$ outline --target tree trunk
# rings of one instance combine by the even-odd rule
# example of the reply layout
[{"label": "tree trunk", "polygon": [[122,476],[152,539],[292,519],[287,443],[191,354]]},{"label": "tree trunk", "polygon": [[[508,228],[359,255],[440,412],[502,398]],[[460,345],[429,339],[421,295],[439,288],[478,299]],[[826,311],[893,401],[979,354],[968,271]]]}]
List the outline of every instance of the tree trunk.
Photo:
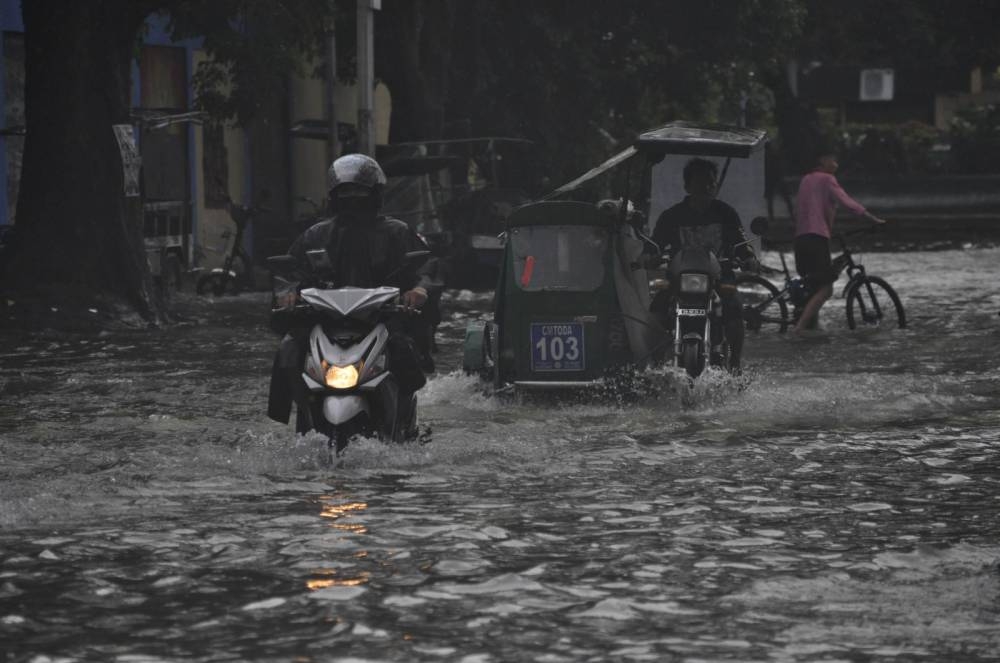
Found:
[{"label": "tree trunk", "polygon": [[108,298],[122,300],[149,321],[163,316],[159,298],[154,296],[143,245],[141,197],[124,197],[122,161],[112,125],[130,123],[130,69],[137,43],[137,31],[152,7],[148,3],[123,0],[80,2],[73,0],[30,0],[23,2],[26,56],[25,109],[27,130],[17,214],[20,243],[4,280],[12,293],[31,293],[96,301]]},{"label": "tree trunk", "polygon": [[455,0],[396,0],[377,13],[379,31],[376,36],[376,58],[377,74],[384,79],[392,96],[393,111],[390,132],[390,142],[434,139],[443,137],[445,117],[445,105],[449,89],[451,54],[456,7]]}]

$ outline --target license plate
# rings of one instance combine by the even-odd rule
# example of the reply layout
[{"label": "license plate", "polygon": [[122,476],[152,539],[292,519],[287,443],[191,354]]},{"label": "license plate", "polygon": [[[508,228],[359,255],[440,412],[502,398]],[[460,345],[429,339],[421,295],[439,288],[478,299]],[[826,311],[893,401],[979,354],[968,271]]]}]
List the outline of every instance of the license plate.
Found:
[{"label": "license plate", "polygon": [[677,308],[677,316],[690,317],[704,317],[706,314],[706,309]]},{"label": "license plate", "polygon": [[531,358],[531,370],[536,372],[545,371],[581,371],[585,369],[584,342],[584,327],[582,323],[568,322],[558,323],[530,323]]}]

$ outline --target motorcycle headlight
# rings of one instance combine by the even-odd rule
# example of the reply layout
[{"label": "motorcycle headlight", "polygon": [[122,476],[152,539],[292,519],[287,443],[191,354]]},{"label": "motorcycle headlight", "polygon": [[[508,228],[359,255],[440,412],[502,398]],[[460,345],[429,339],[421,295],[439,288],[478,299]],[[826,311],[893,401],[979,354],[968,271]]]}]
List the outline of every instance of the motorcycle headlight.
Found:
[{"label": "motorcycle headlight", "polygon": [[325,382],[328,387],[335,389],[347,389],[355,387],[358,383],[359,373],[356,365],[341,366],[331,365],[326,368],[325,375]]},{"label": "motorcycle headlight", "polygon": [[709,278],[706,274],[690,273],[685,273],[681,275],[680,284],[680,291],[685,294],[706,294],[709,289]]}]

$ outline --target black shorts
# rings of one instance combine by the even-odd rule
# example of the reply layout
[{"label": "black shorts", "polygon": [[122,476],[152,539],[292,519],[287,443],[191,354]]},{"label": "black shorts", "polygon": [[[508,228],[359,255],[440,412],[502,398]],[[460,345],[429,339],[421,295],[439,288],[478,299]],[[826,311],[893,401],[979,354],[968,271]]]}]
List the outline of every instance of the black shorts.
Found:
[{"label": "black shorts", "polygon": [[831,284],[836,281],[837,275],[832,266],[831,259],[830,243],[829,239],[823,236],[814,234],[804,234],[796,237],[794,241],[794,254],[797,273],[815,287]]}]

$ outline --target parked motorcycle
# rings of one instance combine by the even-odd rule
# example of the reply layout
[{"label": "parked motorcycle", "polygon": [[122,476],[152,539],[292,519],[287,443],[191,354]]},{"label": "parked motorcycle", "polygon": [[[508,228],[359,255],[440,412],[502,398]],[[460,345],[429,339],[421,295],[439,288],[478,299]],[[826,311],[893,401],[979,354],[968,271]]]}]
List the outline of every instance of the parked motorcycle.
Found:
[{"label": "parked motorcycle", "polygon": [[[414,314],[399,304],[400,289],[393,287],[361,288],[348,287],[338,288],[331,283],[319,283],[315,286],[299,290],[300,283],[290,276],[295,260],[288,255],[268,258],[272,274],[272,327],[284,330],[295,330],[307,342],[302,377],[305,387],[307,407],[297,407],[296,431],[302,433],[315,430],[328,437],[330,450],[339,454],[354,436],[376,436],[384,441],[401,442],[417,436],[416,395],[403,399],[387,350],[389,336],[388,325],[393,317]],[[280,304],[293,301],[297,303],[284,306]]]}]

